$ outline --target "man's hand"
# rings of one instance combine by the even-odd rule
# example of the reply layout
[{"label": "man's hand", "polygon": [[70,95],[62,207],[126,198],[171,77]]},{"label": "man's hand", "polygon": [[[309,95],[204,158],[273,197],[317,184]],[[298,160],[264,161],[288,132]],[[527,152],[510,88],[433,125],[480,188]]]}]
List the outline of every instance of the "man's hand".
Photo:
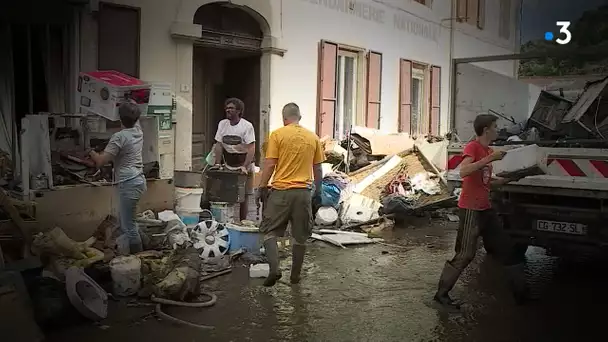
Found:
[{"label": "man's hand", "polygon": [[256,191],[256,203],[264,203],[268,197],[269,189],[267,186],[262,186],[264,187],[258,187]]},{"label": "man's hand", "polygon": [[489,156],[490,160],[491,161],[495,161],[502,160],[507,153],[506,151],[495,151]]}]

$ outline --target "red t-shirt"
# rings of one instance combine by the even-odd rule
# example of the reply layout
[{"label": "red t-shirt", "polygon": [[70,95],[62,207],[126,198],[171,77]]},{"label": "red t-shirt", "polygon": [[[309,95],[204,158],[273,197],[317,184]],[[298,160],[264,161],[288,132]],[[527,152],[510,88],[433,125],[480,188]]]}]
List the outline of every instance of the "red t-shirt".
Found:
[{"label": "red t-shirt", "polygon": [[[463,178],[462,183],[462,189],[458,203],[459,208],[474,210],[485,210],[491,208],[490,195],[490,182],[492,178],[492,166],[489,164],[481,169]],[[471,157],[474,163],[484,158],[492,153],[492,149],[484,146],[476,140],[468,143],[465,147],[463,153],[463,158]]]}]

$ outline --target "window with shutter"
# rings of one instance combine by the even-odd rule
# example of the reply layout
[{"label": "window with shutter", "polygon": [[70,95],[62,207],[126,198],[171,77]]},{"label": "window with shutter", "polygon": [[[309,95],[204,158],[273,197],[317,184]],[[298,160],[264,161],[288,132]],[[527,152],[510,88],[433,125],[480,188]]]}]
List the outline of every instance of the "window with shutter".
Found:
[{"label": "window with shutter", "polygon": [[430,69],[431,88],[430,95],[430,134],[435,136],[439,134],[440,124],[441,84],[441,67],[437,66],[432,66]]},{"label": "window with shutter", "polygon": [[139,77],[139,72],[140,18],[140,12],[139,8],[125,6],[105,3],[100,3],[98,15],[98,70],[115,70],[129,75],[135,77]]},{"label": "window with shutter", "polygon": [[463,22],[467,21],[467,4],[468,0],[457,0],[457,15],[458,21]]},{"label": "window with shutter", "polygon": [[337,86],[336,77],[337,73],[338,45],[334,43],[326,41],[321,41],[319,51],[318,97],[317,114],[317,134],[321,137],[328,136],[333,137],[334,129],[334,120],[336,111],[337,91]]},{"label": "window with shutter", "polygon": [[382,54],[374,51],[369,51],[367,57],[367,92],[366,96],[367,100],[366,107],[366,127],[378,129],[380,124],[381,95],[382,63]]},{"label": "window with shutter", "polygon": [[399,132],[411,133],[411,122],[412,102],[411,98],[412,92],[412,63],[410,60],[400,59],[400,79],[399,86],[400,90],[399,95]]},{"label": "window with shutter", "polygon": [[466,22],[472,25],[477,26],[478,21],[478,17],[479,5],[480,0],[467,0],[467,18]]},{"label": "window with shutter", "polygon": [[457,14],[456,14],[458,22],[465,22],[472,25],[476,26],[480,29],[484,29],[485,25],[485,17],[486,5],[485,0],[456,0],[456,7]]}]

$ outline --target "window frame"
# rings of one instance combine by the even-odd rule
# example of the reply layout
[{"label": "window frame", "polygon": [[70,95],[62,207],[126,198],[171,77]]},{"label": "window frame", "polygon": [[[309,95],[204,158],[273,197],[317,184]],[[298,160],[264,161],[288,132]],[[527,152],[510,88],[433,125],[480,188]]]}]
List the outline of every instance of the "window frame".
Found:
[{"label": "window frame", "polygon": [[[457,21],[461,23],[466,23],[470,25],[475,27],[480,30],[485,30],[485,19],[486,0],[457,0],[456,5]],[[474,11],[476,12],[474,16],[469,15],[469,11],[472,11],[471,6],[471,2],[474,2],[476,6],[475,5]]]},{"label": "window frame", "polygon": [[[356,83],[354,87],[356,91],[355,98],[355,112],[353,126],[358,126],[365,125],[365,115],[366,93],[365,88],[367,83],[366,76],[367,65],[366,56],[366,49],[344,44],[337,44],[338,48],[337,52],[338,60],[338,64],[340,56],[356,57]],[[338,84],[338,80],[340,76],[337,74],[336,81],[336,87]],[[339,65],[336,65],[336,73],[339,72]],[[336,101],[336,110],[339,105]],[[335,114],[338,113],[337,109]]]},{"label": "window frame", "polygon": [[[97,59],[96,63],[99,70],[103,70],[108,69],[102,67],[103,53],[100,42],[104,33],[101,28],[102,23],[101,23],[99,18],[104,9],[124,10],[136,12],[137,16],[136,44],[135,49],[135,56],[133,56],[135,60],[134,71],[135,75],[129,75],[136,78],[140,78],[141,68],[141,49],[142,29],[141,8],[133,6],[103,1],[100,1],[97,16]],[[129,73],[120,70],[116,70],[127,74]]]},{"label": "window frame", "polygon": [[429,111],[426,104],[430,102],[430,95],[428,87],[429,81],[429,64],[412,61],[411,83],[412,114],[414,111],[414,98],[413,89],[414,79],[420,80],[421,92],[419,102],[420,110],[417,125],[418,132],[413,131],[414,127],[412,123],[412,116],[410,116],[410,130],[409,134],[414,137],[428,135],[428,127],[427,127]]}]

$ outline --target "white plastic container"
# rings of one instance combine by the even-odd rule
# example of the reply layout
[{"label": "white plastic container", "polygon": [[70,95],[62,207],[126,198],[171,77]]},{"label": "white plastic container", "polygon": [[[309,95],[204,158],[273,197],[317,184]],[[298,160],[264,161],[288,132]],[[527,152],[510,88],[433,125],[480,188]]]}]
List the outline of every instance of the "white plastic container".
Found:
[{"label": "white plastic container", "polygon": [[200,205],[203,192],[203,188],[185,188],[175,187],[175,203],[176,208],[179,208],[184,211],[197,212],[201,211]]},{"label": "white plastic container", "polygon": [[135,256],[119,256],[110,261],[110,268],[113,285],[113,291],[116,296],[130,296],[136,294],[139,290],[141,286],[141,260]]},{"label": "white plastic container", "polygon": [[269,273],[269,264],[256,264],[254,265],[250,265],[249,272],[250,277],[253,278],[264,278],[268,277]]},{"label": "white plastic container", "polygon": [[210,202],[210,210],[214,218],[217,222],[224,223],[236,223],[240,222],[239,218],[240,214],[240,206],[238,203],[218,202]]},{"label": "white plastic container", "polygon": [[316,214],[315,220],[315,224],[323,226],[333,225],[338,219],[338,213],[336,209],[332,207],[320,207]]}]

